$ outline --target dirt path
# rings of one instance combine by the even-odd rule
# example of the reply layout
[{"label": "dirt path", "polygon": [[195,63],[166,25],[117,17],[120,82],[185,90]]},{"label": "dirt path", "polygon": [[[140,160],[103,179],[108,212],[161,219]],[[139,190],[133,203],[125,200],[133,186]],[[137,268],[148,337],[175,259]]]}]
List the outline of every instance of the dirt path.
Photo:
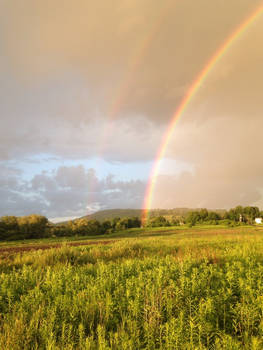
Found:
[{"label": "dirt path", "polygon": [[75,246],[96,245],[105,245],[113,243],[117,241],[118,240],[108,240],[104,241],[97,241],[77,242],[68,242],[65,244],[60,243],[50,244],[42,244],[29,246],[20,246],[8,247],[0,248],[0,255],[6,253],[16,253],[29,251],[38,250],[45,250],[53,248],[59,248],[66,245],[67,246]]}]

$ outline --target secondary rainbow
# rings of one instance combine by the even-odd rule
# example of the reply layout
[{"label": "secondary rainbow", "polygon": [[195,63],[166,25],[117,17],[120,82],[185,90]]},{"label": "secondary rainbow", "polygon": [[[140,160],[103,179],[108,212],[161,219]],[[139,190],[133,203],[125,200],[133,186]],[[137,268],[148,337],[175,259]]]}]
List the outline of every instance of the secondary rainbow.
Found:
[{"label": "secondary rainbow", "polygon": [[127,71],[124,76],[121,82],[116,90],[114,94],[114,98],[112,102],[109,107],[108,114],[108,122],[103,131],[101,137],[99,144],[98,153],[99,156],[102,157],[104,153],[107,146],[107,142],[112,135],[113,131],[113,122],[120,113],[127,100],[128,100],[131,89],[136,80],[137,74],[141,66],[144,62],[150,48],[157,34],[165,21],[166,18],[169,13],[171,6],[174,5],[174,2],[166,1],[161,9],[159,14],[157,18],[150,27],[149,30],[143,38],[139,43],[128,63]]},{"label": "secondary rainbow", "polygon": [[237,39],[239,39],[262,14],[263,12],[263,5],[262,5],[254,11],[249,17],[245,19],[224,42],[222,46],[218,49],[210,59],[196,78],[192,83],[189,89],[183,98],[180,104],[176,110],[166,131],[156,156],[155,160],[148,183],[145,194],[144,200],[142,220],[143,224],[147,219],[148,213],[151,208],[152,201],[154,189],[158,173],[159,173],[160,165],[161,161],[165,154],[168,145],[175,128],[177,122],[184,112],[197,92],[208,76],[211,71]]}]

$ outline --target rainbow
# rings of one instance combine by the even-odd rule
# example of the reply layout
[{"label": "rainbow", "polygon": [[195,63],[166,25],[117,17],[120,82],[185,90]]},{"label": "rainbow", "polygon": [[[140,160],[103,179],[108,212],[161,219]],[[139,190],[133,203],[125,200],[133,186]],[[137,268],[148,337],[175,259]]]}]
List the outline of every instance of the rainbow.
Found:
[{"label": "rainbow", "polygon": [[104,129],[99,144],[98,154],[101,158],[103,154],[107,145],[107,142],[113,131],[112,129],[113,127],[112,121],[118,116],[126,102],[129,96],[132,87],[136,79],[136,75],[144,61],[147,54],[158,32],[165,21],[166,17],[170,10],[173,3],[168,1],[162,8],[156,21],[151,25],[149,30],[143,38],[139,43],[132,56],[128,65],[127,71],[118,87],[117,88],[114,94],[114,97],[109,107],[108,112],[108,123]]},{"label": "rainbow", "polygon": [[114,98],[108,108],[108,121],[107,125],[103,129],[98,143],[97,154],[97,160],[95,164],[95,170],[101,167],[102,160],[106,150],[108,142],[113,133],[113,122],[117,116],[118,116],[126,102],[129,96],[129,94],[134,83],[138,72],[141,67],[150,48],[154,40],[156,35],[165,21],[166,17],[170,12],[171,7],[175,3],[172,1],[167,1],[167,4],[165,1],[156,20],[152,24],[147,32],[139,43],[134,52],[128,64],[127,71],[124,76],[113,95]]},{"label": "rainbow", "polygon": [[136,77],[136,74],[141,65],[144,61],[150,47],[165,20],[168,13],[173,3],[168,1],[166,5],[162,7],[158,17],[151,27],[148,33],[144,37],[135,51],[130,62],[127,72],[115,95],[115,98],[110,106],[109,113],[109,118],[112,119],[120,112],[122,107],[127,99],[129,95],[130,89],[132,86]]},{"label": "rainbow", "polygon": [[222,58],[231,47],[251,26],[261,15],[263,12],[263,5],[262,5],[254,11],[249,17],[244,20],[224,42],[213,55],[192,83],[172,117],[169,125],[165,133],[158,151],[156,155],[154,165],[151,172],[145,193],[142,218],[143,224],[147,220],[149,211],[151,208],[154,190],[160,167],[161,161],[165,154],[167,147],[172,136],[176,125],[179,119],[183,114],[198,91],[207,78],[209,74],[215,66]]}]

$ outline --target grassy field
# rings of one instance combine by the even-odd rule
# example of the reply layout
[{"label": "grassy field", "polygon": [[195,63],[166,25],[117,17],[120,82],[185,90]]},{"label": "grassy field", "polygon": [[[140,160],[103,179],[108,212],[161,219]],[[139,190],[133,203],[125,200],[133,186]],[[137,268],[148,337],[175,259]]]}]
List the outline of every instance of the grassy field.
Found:
[{"label": "grassy field", "polygon": [[[263,349],[263,228],[245,226],[230,228],[215,226],[198,226],[193,228],[178,227],[161,229],[135,229],[104,236],[88,237],[90,243],[98,243],[74,247],[67,246],[67,242],[73,238],[7,243],[0,246],[0,349],[163,349]],[[34,247],[62,242],[62,247],[26,252],[1,251],[2,249],[27,246]],[[75,242],[85,242],[85,237],[75,237]]]}]

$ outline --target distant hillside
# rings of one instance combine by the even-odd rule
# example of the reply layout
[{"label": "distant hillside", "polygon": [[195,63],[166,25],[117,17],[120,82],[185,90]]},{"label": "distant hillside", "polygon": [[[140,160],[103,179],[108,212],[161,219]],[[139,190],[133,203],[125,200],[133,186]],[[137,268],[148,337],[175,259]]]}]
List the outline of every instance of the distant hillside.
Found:
[{"label": "distant hillside", "polygon": [[[142,209],[110,209],[108,210],[102,210],[89,215],[83,217],[83,218],[87,218],[88,220],[95,219],[99,221],[111,220],[116,217],[121,217],[119,218],[128,217],[141,217],[142,213]],[[187,208],[175,208],[173,209],[151,209],[149,214],[151,218],[152,217],[160,216],[161,215],[166,217],[169,218],[173,216],[184,216],[190,211],[196,210],[200,210],[201,209]],[[212,211],[214,211],[220,214],[222,214],[226,211],[223,209],[216,209]]]},{"label": "distant hillside", "polygon": [[108,210],[102,210],[89,215],[82,217],[85,218],[86,218],[90,220],[93,219],[95,219],[99,221],[111,220],[116,217],[121,217],[119,218],[128,217],[140,217],[142,214],[142,210],[140,209],[110,209]]}]

